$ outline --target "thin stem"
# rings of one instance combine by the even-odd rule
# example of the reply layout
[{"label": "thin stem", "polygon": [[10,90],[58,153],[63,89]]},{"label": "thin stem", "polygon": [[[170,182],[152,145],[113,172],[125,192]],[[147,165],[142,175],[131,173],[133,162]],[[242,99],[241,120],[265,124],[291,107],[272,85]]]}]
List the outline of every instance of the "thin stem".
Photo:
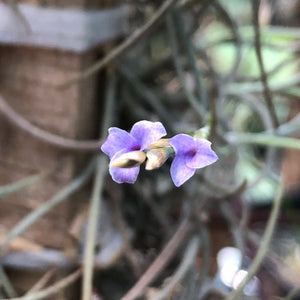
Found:
[{"label": "thin stem", "polygon": [[[267,131],[273,132],[273,123],[271,117],[267,108],[264,102],[258,101],[260,100],[250,94],[241,94],[236,98],[243,101],[259,114],[261,120],[264,125],[265,129],[265,131],[269,132]],[[268,147],[266,150],[264,163],[262,164],[261,165],[261,169],[255,180],[254,180],[248,188],[251,186],[252,187],[257,184],[272,170],[274,163],[276,160],[277,149],[276,149],[272,147]]]},{"label": "thin stem", "polygon": [[199,116],[202,121],[204,117],[204,110],[199,104],[196,98],[193,94],[189,89],[186,84],[185,74],[184,73],[182,63],[180,59],[178,44],[178,41],[176,36],[175,27],[175,23],[172,16],[168,15],[166,18],[168,33],[169,40],[173,58],[177,74],[182,87],[186,97],[188,101],[193,108]]},{"label": "thin stem", "polygon": [[168,284],[153,297],[150,298],[150,300],[162,300],[168,298],[168,296],[176,284],[181,281],[193,265],[199,248],[200,246],[200,238],[196,236],[194,236],[190,241],[184,254],[183,260],[182,261],[178,268],[168,282]]},{"label": "thin stem", "polygon": [[62,189],[54,196],[48,201],[40,206],[35,210],[29,214],[17,224],[15,226],[9,233],[4,241],[0,245],[0,255],[10,243],[14,239],[21,234],[51,209],[65,200],[74,193],[86,183],[93,173],[94,169],[95,160],[93,159],[82,173],[70,183]]},{"label": "thin stem", "polygon": [[0,266],[0,286],[3,286],[3,289],[10,298],[18,296],[12,285],[5,271],[2,266],[1,264]]},{"label": "thin stem", "polygon": [[98,221],[101,209],[102,195],[102,190],[107,167],[105,163],[106,159],[103,154],[97,159],[96,169],[96,173],[92,195],[88,218],[89,222],[88,221],[87,237],[86,246],[84,254],[84,264],[83,277],[82,300],[90,300],[92,297],[92,284],[94,264],[94,259],[96,240]]},{"label": "thin stem", "polygon": [[75,281],[79,278],[82,272],[81,268],[64,278],[58,282],[47,288],[41,291],[33,293],[29,295],[24,295],[26,296],[16,298],[4,299],[2,300],[36,300],[43,299],[51,297]]},{"label": "thin stem", "polygon": [[35,183],[41,179],[44,178],[45,174],[46,173],[43,173],[39,174],[26,177],[20,180],[14,182],[10,184],[2,186],[0,186],[0,198],[4,197],[5,196],[16,192],[31,185]]},{"label": "thin stem", "polygon": [[218,96],[216,94],[212,94],[211,96],[210,107],[210,125],[209,140],[213,142],[215,140],[217,132],[218,120],[217,101],[216,97]]},{"label": "thin stem", "polygon": [[109,63],[118,57],[140,39],[144,37],[165,14],[168,10],[177,0],[167,0],[163,2],[163,3],[153,16],[141,27],[135,31],[123,42],[115,48],[109,52],[106,56],[95,63],[90,67],[85,70],[79,75],[72,78],[68,81],[60,85],[60,87],[64,88],[76,82],[87,78],[99,71]]},{"label": "thin stem", "polygon": [[212,253],[211,252],[211,241],[209,232],[207,227],[205,223],[201,222],[199,230],[202,243],[202,258],[201,269],[200,273],[197,277],[196,283],[197,289],[198,287],[197,294],[198,296],[201,295],[203,289],[203,285],[208,276],[210,267]]},{"label": "thin stem", "polygon": [[156,203],[154,199],[155,199],[155,196],[148,191],[152,188],[148,185],[144,184],[145,188],[145,191],[147,188],[147,192],[135,187],[135,191],[139,196],[141,200],[142,201],[148,206],[160,225],[160,229],[164,234],[165,237],[170,237],[172,232],[172,227],[170,223],[170,221],[165,210],[162,209],[161,204],[162,203]]},{"label": "thin stem", "polygon": [[19,20],[21,21],[24,26],[24,27],[26,30],[26,34],[28,34],[28,35],[32,33],[32,30],[30,24],[24,15],[21,11],[16,0],[7,0],[7,2],[11,9]]},{"label": "thin stem", "polygon": [[231,132],[226,134],[226,137],[230,142],[238,144],[254,144],[268,146],[272,147],[285,148],[291,149],[300,150],[300,140],[295,138],[286,137],[280,136],[276,136],[271,134],[265,133],[237,133]]},{"label": "thin stem", "polygon": [[[226,88],[225,93],[228,95],[238,95],[242,93],[260,93],[264,90],[263,86],[261,82],[253,82],[249,83],[233,83],[229,85]],[[274,82],[276,81],[270,82],[269,87],[272,92],[276,92],[280,91],[297,86],[300,82],[300,73],[297,73],[292,76],[290,76],[287,80],[279,82]]]},{"label": "thin stem", "polygon": [[[277,26],[266,26],[260,29],[262,35],[270,37],[272,36],[276,37],[285,35],[285,39],[295,40],[292,42],[287,43],[281,44],[262,40],[261,44],[263,48],[273,50],[279,52],[296,53],[299,49],[300,45],[298,41],[299,39],[299,33],[295,32],[295,36],[292,32],[294,30],[290,27],[285,27],[286,29],[282,27],[275,25]],[[230,37],[227,32],[220,30],[218,37],[212,40],[207,39],[202,40],[197,43],[197,49],[205,49],[209,50],[210,48],[217,47],[223,44],[230,43],[234,42],[234,38]],[[254,45],[253,36],[254,36],[252,32],[249,31],[253,29],[246,25],[244,26],[239,26],[239,32],[241,32],[242,39],[241,40],[241,44],[251,47]],[[288,31],[282,33],[282,29]],[[299,31],[299,29],[295,29]]]},{"label": "thin stem", "polygon": [[249,267],[247,275],[235,291],[232,292],[225,300],[230,300],[241,299],[242,294],[244,289],[256,273],[261,265],[266,254],[267,254],[271,240],[273,234],[275,229],[276,223],[279,213],[282,200],[283,188],[283,184],[281,180],[276,196],[274,200],[269,219],[268,220],[264,234],[261,240],[261,243],[258,249],[257,253],[252,262],[251,266]]},{"label": "thin stem", "polygon": [[123,252],[125,256],[128,260],[131,265],[131,267],[133,270],[135,276],[137,277],[141,274],[141,270],[137,257],[131,244],[131,237],[129,232],[128,231],[128,227],[125,220],[124,220],[121,209],[121,197],[120,193],[116,193],[118,194],[113,197],[111,197],[113,212],[113,218],[118,230],[120,233],[123,240],[124,247],[123,248]]},{"label": "thin stem", "polygon": [[287,296],[283,298],[280,299],[282,300],[293,300],[295,296],[299,294],[300,292],[300,287],[295,287],[295,288],[291,290]]},{"label": "thin stem", "polygon": [[144,274],[140,278],[138,282],[120,299],[123,300],[133,300],[142,295],[145,288],[158,276],[161,271],[171,259],[175,255],[176,251],[186,237],[191,228],[191,224],[187,218],[182,221],[182,222],[175,233],[162,251],[157,257]]},{"label": "thin stem", "polygon": [[190,38],[187,33],[185,29],[185,24],[183,20],[181,11],[177,8],[174,8],[172,12],[173,17],[180,39],[180,41],[183,45],[185,49],[187,59],[191,69],[192,69],[194,76],[196,92],[197,92],[200,102],[202,106],[207,108],[208,106],[208,101],[206,92],[203,86],[201,81],[202,77],[200,70],[197,66],[197,62],[196,60],[194,48]]},{"label": "thin stem", "polygon": [[[289,56],[285,59],[281,61],[271,69],[267,72],[266,71],[266,76],[269,77],[273,77],[271,76],[275,75],[281,71],[285,67],[289,65],[295,64],[297,62],[297,58],[294,55],[292,56],[293,55]],[[244,75],[239,77],[239,81],[257,81],[259,80],[258,76],[250,75],[246,75],[242,74]]]},{"label": "thin stem", "polygon": [[146,101],[148,105],[150,105],[163,121],[167,128],[171,133],[174,132],[173,125],[172,127],[173,122],[173,118],[166,108],[162,105],[160,101],[152,91],[151,89],[147,88],[137,76],[130,69],[125,66],[120,66],[119,69],[120,73],[125,77],[139,95]]},{"label": "thin stem", "polygon": [[279,126],[279,122],[277,117],[276,114],[274,104],[272,98],[271,91],[269,87],[267,74],[266,74],[264,66],[261,48],[260,32],[259,25],[259,12],[260,0],[253,0],[252,3],[253,15],[253,19],[255,34],[255,49],[261,75],[261,81],[263,85],[263,91],[265,99],[271,118],[272,118],[273,126],[275,128]]},{"label": "thin stem", "polygon": [[[106,159],[103,154],[97,158],[96,169],[96,174],[92,194],[91,202],[89,211],[87,235],[86,246],[84,254],[84,264],[82,288],[82,300],[90,300],[92,296],[92,283],[93,275],[94,257],[94,253],[96,242],[96,238],[99,216],[100,216],[102,197],[102,192],[104,181],[105,176],[107,171],[107,167],[105,163]],[[105,108],[104,117],[103,123],[101,127],[101,137],[104,137],[111,123],[114,104],[115,93],[116,89],[116,78],[114,74],[109,78],[108,83]]]},{"label": "thin stem", "polygon": [[239,31],[238,25],[235,21],[230,15],[226,9],[221,3],[221,1],[212,1],[212,5],[214,6],[217,11],[219,15],[230,28],[234,37],[234,39],[236,46],[236,51],[235,60],[233,64],[232,69],[221,81],[223,86],[228,84],[230,82],[234,81],[238,72],[240,64],[242,57],[242,40]]},{"label": "thin stem", "polygon": [[300,112],[299,114],[294,117],[294,118],[283,124],[278,127],[275,132],[280,135],[285,136],[289,136],[298,135],[300,132]]},{"label": "thin stem", "polygon": [[238,223],[234,214],[228,202],[220,202],[220,209],[222,213],[227,221],[229,223],[231,232],[235,242],[236,246],[241,252],[243,255],[245,252],[244,241],[243,234],[242,230]]},{"label": "thin stem", "polygon": [[57,267],[55,267],[50,269],[34,284],[34,285],[31,289],[26,292],[26,295],[29,295],[34,293],[42,289],[50,280],[53,276],[57,270]]},{"label": "thin stem", "polygon": [[99,149],[101,144],[100,141],[95,140],[91,140],[81,141],[67,138],[51,133],[36,126],[32,124],[24,118],[11,107],[10,107],[5,99],[0,94],[0,113],[9,121],[20,129],[26,132],[35,138],[46,143],[61,149],[79,151],[85,151],[89,152],[95,151]]}]

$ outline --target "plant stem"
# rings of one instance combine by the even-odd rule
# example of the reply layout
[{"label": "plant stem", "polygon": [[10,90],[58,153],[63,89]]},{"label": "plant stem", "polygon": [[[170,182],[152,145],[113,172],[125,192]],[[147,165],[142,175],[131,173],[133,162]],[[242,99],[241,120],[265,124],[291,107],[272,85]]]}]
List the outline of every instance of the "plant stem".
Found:
[{"label": "plant stem", "polygon": [[62,189],[54,196],[48,201],[40,206],[36,209],[30,213],[17,224],[9,233],[4,241],[0,245],[0,255],[4,251],[11,241],[21,234],[51,209],[62,202],[68,197],[74,193],[82,186],[86,183],[93,173],[94,169],[95,160],[93,159],[82,173],[70,183]]},{"label": "plant stem", "polygon": [[255,144],[273,147],[283,148],[287,148],[291,149],[300,150],[300,140],[295,138],[279,136],[271,135],[273,134],[263,133],[235,133],[231,132],[226,134],[226,138],[231,142],[238,144]]},{"label": "plant stem", "polygon": [[[82,289],[82,300],[90,300],[92,297],[92,285],[93,275],[94,257],[98,224],[101,209],[102,195],[102,191],[105,177],[107,170],[106,158],[102,155],[97,158],[96,169],[96,176],[95,176],[93,189],[89,212],[86,245],[84,253],[84,263]],[[101,127],[101,137],[104,137],[111,123],[114,104],[115,93],[116,87],[116,78],[114,74],[108,79],[108,84],[106,98],[104,117],[103,123]]]},{"label": "plant stem", "polygon": [[229,294],[226,300],[234,300],[241,299],[242,294],[244,289],[256,273],[262,263],[264,258],[268,251],[271,240],[273,234],[275,229],[276,223],[279,213],[282,199],[283,189],[283,184],[281,179],[276,196],[274,200],[271,212],[266,228],[256,255],[254,258],[252,263],[248,270],[248,272],[246,276],[236,290]]}]

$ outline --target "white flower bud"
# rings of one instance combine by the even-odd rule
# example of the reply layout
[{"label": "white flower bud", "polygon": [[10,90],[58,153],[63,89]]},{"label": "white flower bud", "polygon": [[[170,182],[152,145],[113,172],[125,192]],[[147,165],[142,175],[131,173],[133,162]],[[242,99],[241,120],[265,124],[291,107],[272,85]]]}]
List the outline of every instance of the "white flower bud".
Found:
[{"label": "white flower bud", "polygon": [[140,151],[136,150],[138,151],[133,151],[125,153],[119,157],[115,159],[110,162],[110,167],[124,168],[128,168],[135,167],[140,165],[144,162],[146,158],[146,154],[144,152]]},{"label": "white flower bud", "polygon": [[162,166],[168,158],[168,152],[163,148],[159,149],[154,149],[147,151],[147,158],[145,170],[151,170],[156,169]]},{"label": "white flower bud", "polygon": [[170,147],[172,146],[168,143],[168,139],[160,139],[150,145],[147,149],[148,150],[156,149],[159,148],[163,148]]}]

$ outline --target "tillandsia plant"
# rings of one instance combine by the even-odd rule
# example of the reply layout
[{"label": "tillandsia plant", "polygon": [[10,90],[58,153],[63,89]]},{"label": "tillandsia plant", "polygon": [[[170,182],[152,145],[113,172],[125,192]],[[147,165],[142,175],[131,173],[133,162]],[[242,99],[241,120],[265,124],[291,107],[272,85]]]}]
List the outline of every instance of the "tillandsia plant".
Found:
[{"label": "tillandsia plant", "polygon": [[143,120],[134,124],[129,133],[116,127],[112,127],[108,130],[109,134],[107,139],[100,149],[109,156],[110,160],[109,171],[114,181],[118,183],[135,183],[140,169],[140,165],[146,161],[146,170],[152,170],[161,167],[169,157],[173,157],[170,171],[172,180],[177,187],[181,186],[185,182],[194,175],[196,169],[205,167],[217,161],[218,157],[215,152],[211,149],[211,142],[203,138],[196,138],[193,136],[185,134],[179,134],[169,139],[163,138],[167,133],[163,125],[159,122],[154,122]]}]

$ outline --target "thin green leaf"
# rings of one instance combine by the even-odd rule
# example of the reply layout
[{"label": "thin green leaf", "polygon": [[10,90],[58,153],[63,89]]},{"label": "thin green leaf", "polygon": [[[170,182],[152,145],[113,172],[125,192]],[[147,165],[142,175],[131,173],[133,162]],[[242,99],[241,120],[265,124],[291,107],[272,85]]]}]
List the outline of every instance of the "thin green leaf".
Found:
[{"label": "thin green leaf", "polygon": [[237,133],[231,132],[226,135],[226,136],[230,142],[238,144],[255,144],[273,147],[283,148],[287,148],[296,150],[300,150],[300,140],[295,138],[279,136],[271,135],[273,134],[263,133]]},{"label": "thin green leaf", "polygon": [[2,253],[9,244],[9,243],[26,230],[35,222],[45,214],[51,209],[66,199],[84,185],[89,179],[94,172],[95,164],[95,157],[88,165],[84,171],[77,177],[70,182],[70,183],[60,190],[49,200],[30,213],[21,220],[15,226],[9,233],[4,241],[0,245],[0,254]]},{"label": "thin green leaf", "polygon": [[14,182],[10,184],[2,186],[0,186],[0,198],[19,191],[37,182],[46,176],[45,175],[44,171],[43,173],[26,177],[20,180]]}]

